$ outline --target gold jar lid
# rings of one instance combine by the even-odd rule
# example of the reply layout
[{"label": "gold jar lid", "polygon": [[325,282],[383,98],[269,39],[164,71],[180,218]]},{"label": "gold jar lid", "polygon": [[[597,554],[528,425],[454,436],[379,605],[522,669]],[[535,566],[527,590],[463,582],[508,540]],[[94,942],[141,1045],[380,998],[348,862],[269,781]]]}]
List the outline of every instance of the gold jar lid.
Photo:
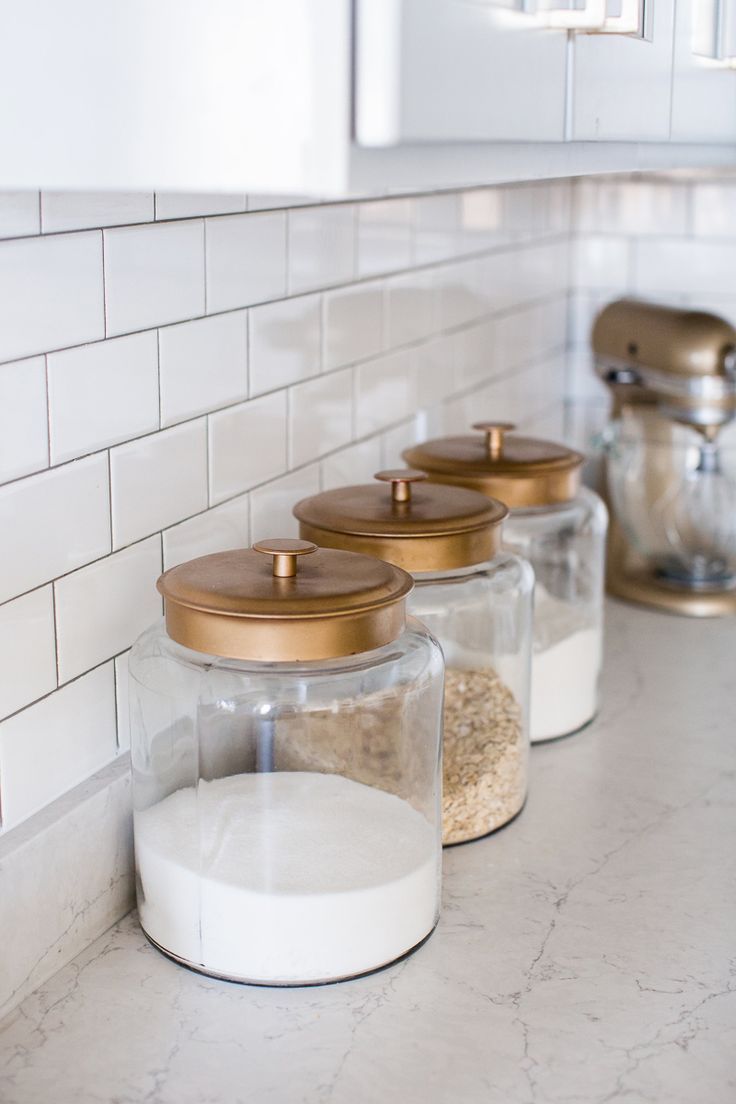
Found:
[{"label": "gold jar lid", "polygon": [[500,546],[500,524],[508,513],[506,507],[475,492],[431,484],[424,472],[400,469],[376,473],[377,483],[335,489],[301,500],[292,510],[300,523],[300,536],[323,546],[363,553],[380,558],[411,572],[427,572],[455,569],[489,561]]},{"label": "gold jar lid", "polygon": [[585,458],[580,453],[554,442],[528,437],[510,435],[515,426],[509,423],[480,422],[472,425],[477,434],[438,438],[409,448],[401,454],[407,463],[427,473],[432,482],[473,489],[506,504],[512,509],[559,504],[569,501],[576,495],[580,484],[580,470]]},{"label": "gold jar lid", "polygon": [[350,552],[319,548],[309,541],[274,539],[257,542],[252,549],[241,549],[204,556],[170,569],[159,578],[157,586],[165,601],[166,628],[169,636],[181,645],[205,654],[266,662],[318,660],[350,655],[380,647],[399,637],[406,624],[405,598],[414,586],[409,574],[392,565]]}]

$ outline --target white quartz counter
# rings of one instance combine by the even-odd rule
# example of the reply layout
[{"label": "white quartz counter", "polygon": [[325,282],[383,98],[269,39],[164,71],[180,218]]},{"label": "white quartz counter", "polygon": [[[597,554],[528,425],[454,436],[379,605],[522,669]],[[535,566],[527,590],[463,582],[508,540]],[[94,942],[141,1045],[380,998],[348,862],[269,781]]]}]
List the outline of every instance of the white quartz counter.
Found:
[{"label": "white quartz counter", "polygon": [[403,1104],[599,1104],[619,1100],[628,1104],[734,1104],[736,1088],[736,621],[692,622],[610,604],[603,711],[594,726],[573,739],[533,749],[530,802],[516,822],[492,838],[445,852],[444,914],[435,935],[412,957],[376,975],[335,986],[289,990],[242,987],[201,977],[169,962],[146,943],[133,916],[126,918],[26,1001],[0,1025],[0,1100],[5,1104],[358,1104],[375,1101]]}]

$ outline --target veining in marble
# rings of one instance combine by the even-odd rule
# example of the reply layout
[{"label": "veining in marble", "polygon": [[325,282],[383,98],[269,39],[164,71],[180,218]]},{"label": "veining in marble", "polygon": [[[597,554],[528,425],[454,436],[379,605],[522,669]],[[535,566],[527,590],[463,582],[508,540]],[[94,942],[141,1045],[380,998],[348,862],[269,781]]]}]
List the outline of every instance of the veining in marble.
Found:
[{"label": "veining in marble", "polygon": [[689,622],[611,604],[603,707],[596,723],[575,738],[533,749],[531,796],[524,814],[503,833],[445,853],[444,913],[435,935],[412,957],[373,976],[335,986],[287,990],[240,987],[192,974],[170,963],[145,942],[132,913],[30,997],[0,1025],[0,1099],[5,1104],[345,1104],[390,1100],[410,1104],[728,1104],[736,1100],[736,807],[733,746],[736,724],[733,666],[736,626],[733,622]]}]

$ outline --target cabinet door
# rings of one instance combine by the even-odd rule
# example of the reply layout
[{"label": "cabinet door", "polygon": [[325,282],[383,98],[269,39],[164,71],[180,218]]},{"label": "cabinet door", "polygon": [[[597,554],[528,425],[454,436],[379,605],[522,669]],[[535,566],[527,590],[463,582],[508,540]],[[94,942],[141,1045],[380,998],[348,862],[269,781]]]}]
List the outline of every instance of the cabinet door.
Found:
[{"label": "cabinet door", "polygon": [[351,0],[0,0],[0,188],[160,189],[300,192],[326,190],[342,182],[350,135]]},{"label": "cabinet door", "polygon": [[575,140],[668,141],[670,134],[672,62],[675,0],[643,0],[641,7],[641,31],[628,34],[610,33],[580,33],[573,36],[573,94],[571,138]]},{"label": "cabinet door", "polygon": [[733,34],[736,17],[736,0],[678,0],[676,16],[672,115],[672,137],[673,141],[724,142],[733,143],[736,139],[736,71],[731,67],[736,51]]},{"label": "cabinet door", "polygon": [[359,145],[384,146],[407,142],[494,141],[558,141],[564,138],[566,82],[566,31],[545,27],[536,13],[538,6],[519,0],[356,0],[356,80],[355,135]]}]

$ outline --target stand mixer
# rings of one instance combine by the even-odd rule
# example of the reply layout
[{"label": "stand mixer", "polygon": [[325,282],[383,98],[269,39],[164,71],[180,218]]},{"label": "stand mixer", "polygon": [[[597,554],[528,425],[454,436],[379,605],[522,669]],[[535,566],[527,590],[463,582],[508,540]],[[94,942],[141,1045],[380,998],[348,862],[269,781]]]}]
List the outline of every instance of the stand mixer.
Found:
[{"label": "stand mixer", "polygon": [[605,434],[607,486],[611,513],[607,580],[608,592],[631,601],[687,615],[710,616],[736,614],[736,330],[724,320],[709,313],[671,308],[624,298],[605,307],[595,321],[592,337],[597,373],[612,392],[612,422]]}]

